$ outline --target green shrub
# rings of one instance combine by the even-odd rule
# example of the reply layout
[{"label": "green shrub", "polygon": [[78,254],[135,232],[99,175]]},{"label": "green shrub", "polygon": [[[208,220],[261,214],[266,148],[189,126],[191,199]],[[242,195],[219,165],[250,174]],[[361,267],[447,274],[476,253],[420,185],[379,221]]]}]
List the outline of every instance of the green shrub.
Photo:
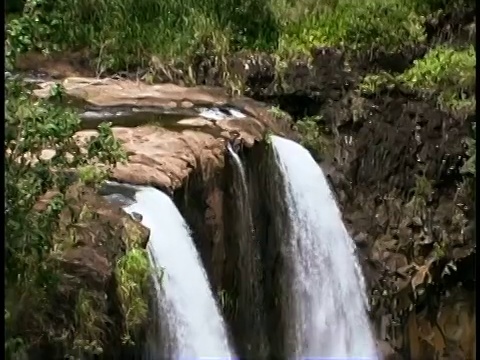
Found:
[{"label": "green shrub", "polygon": [[119,260],[116,266],[115,273],[117,284],[117,291],[121,304],[125,325],[123,342],[127,343],[131,342],[139,328],[144,324],[147,319],[148,311],[148,295],[149,277],[151,273],[151,268],[146,249],[135,247],[127,251],[125,255]]},{"label": "green shrub", "polygon": [[399,86],[415,91],[430,98],[435,97],[438,101],[440,107],[450,111],[460,111],[464,113],[471,113],[475,110],[476,102],[475,97],[476,67],[476,57],[475,50],[472,45],[466,49],[458,50],[444,46],[439,46],[429,51],[424,58],[416,60],[411,68],[407,69],[404,73],[395,76],[385,73],[367,75],[359,88],[366,93],[375,93],[380,87]]},{"label": "green shrub", "polygon": [[440,104],[450,109],[455,110],[467,109],[471,110],[475,110],[475,99],[474,95],[476,78],[476,70],[475,72],[476,58],[475,49],[471,46],[464,50],[457,50],[443,46],[439,46],[429,51],[425,57],[414,62],[414,66],[409,69],[397,77],[397,80],[410,89],[417,90],[429,94],[438,94]]},{"label": "green shrub", "polygon": [[[91,140],[87,146],[87,151],[82,151],[75,142],[73,136],[80,128],[80,120],[74,110],[58,106],[55,97],[62,97],[62,90],[57,88],[53,98],[44,100],[34,98],[22,81],[7,79],[5,85],[5,184],[5,262],[6,320],[7,336],[5,340],[8,349],[7,358],[13,358],[32,345],[22,338],[21,329],[26,320],[32,330],[42,328],[49,337],[48,327],[44,325],[50,321],[49,308],[52,299],[58,292],[59,280],[62,274],[57,262],[51,260],[58,244],[54,239],[54,235],[59,226],[59,215],[67,205],[66,192],[70,182],[65,173],[79,167],[96,164],[104,164],[108,169],[125,156],[114,139],[109,126],[102,126],[99,135]],[[38,211],[35,207],[40,197],[51,190],[56,194],[51,198],[44,211]],[[44,150],[50,151],[50,157],[44,157]]]}]

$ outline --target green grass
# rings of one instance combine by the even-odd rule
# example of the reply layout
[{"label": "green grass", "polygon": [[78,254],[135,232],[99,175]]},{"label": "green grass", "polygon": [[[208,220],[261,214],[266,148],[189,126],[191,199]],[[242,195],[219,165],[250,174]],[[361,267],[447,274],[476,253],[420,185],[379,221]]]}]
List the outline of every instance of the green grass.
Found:
[{"label": "green grass", "polygon": [[[321,2],[310,0],[187,0],[180,2],[173,0],[98,0],[28,0],[22,17],[10,20],[7,27],[8,39],[7,48],[15,54],[32,49],[41,50],[45,52],[88,49],[95,60],[97,70],[121,70],[172,61],[189,62],[195,54],[230,54],[240,50],[251,51],[264,51],[284,56],[306,53],[314,46],[335,46],[355,50],[381,49],[387,51],[395,51],[403,46],[419,44],[425,41],[425,15],[445,6],[444,0],[365,0],[360,6],[355,0],[325,0]],[[455,0],[455,4],[463,4],[466,0]]]},{"label": "green grass", "polygon": [[104,297],[91,291],[80,289],[76,299],[74,314],[74,325],[76,329],[73,344],[74,353],[77,352],[80,356],[85,353],[99,355],[103,353],[103,345],[105,341],[105,326],[109,321],[108,317],[105,315],[108,311],[106,301]]},{"label": "green grass", "polygon": [[[128,0],[63,0],[57,1],[39,0],[39,6],[25,12],[25,16],[9,24],[9,31],[15,39],[24,38],[16,46],[22,48],[27,46],[36,47],[42,50],[73,50],[88,47],[101,59],[100,67],[124,69],[130,66],[147,66],[153,55],[161,60],[178,58],[185,54],[191,55],[209,46],[209,42],[213,42],[217,50],[249,48],[268,50],[275,42],[277,28],[275,19],[269,10],[255,0],[229,0],[225,1],[199,0],[188,0],[181,2],[170,0],[146,0],[142,1]],[[23,42],[29,42],[24,47]]]},{"label": "green grass", "polygon": [[362,2],[361,6],[355,0],[338,0],[334,5],[326,6],[322,9],[307,9],[294,21],[287,23],[280,41],[280,52],[309,52],[311,45],[322,46],[337,46],[355,50],[365,50],[381,48],[386,51],[394,51],[405,45],[411,45],[425,42],[424,17],[414,11],[411,0],[369,0]]},{"label": "green grass", "polygon": [[147,320],[148,310],[148,281],[151,271],[148,255],[146,250],[139,248],[133,248],[124,255],[118,262],[115,270],[115,274],[117,282],[117,293],[119,297],[123,314],[125,326],[123,342],[127,343],[133,339],[136,333]]}]

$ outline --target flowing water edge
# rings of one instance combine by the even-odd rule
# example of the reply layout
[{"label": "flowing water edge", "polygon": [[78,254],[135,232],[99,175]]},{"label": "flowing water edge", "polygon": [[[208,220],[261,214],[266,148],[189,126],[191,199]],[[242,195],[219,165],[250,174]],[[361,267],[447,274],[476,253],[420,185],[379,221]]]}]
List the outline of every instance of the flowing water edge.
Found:
[{"label": "flowing water edge", "polygon": [[315,357],[330,358],[335,357],[376,359],[376,352],[367,317],[367,301],[364,280],[355,253],[354,244],[342,221],[341,215],[327,181],[321,169],[307,150],[295,142],[272,135],[272,142],[276,155],[277,162],[285,179],[287,197],[286,201],[290,220],[293,231],[290,250],[293,262],[295,287],[291,290],[297,306],[291,310],[295,316],[296,332],[296,358],[310,358]]},{"label": "flowing water edge", "polygon": [[[163,346],[167,353],[160,354],[162,357],[174,359],[201,359],[213,358],[232,359],[234,355],[229,346],[224,322],[215,301],[204,269],[190,235],[188,227],[180,213],[171,199],[160,191],[150,187],[139,187],[139,191],[135,195],[136,203],[124,208],[129,213],[135,212],[143,215],[142,223],[151,230],[150,240],[148,244],[148,251],[154,267],[163,272],[162,282],[158,278],[154,278],[155,290],[158,295],[158,309],[162,325],[166,325],[169,339],[164,338]],[[153,354],[152,359],[158,358],[158,354]]]},{"label": "flowing water edge", "polygon": [[[292,231],[289,246],[289,259],[292,263],[294,285],[289,291],[294,300],[294,307],[288,310],[295,328],[295,347],[292,359],[379,359],[367,316],[368,304],[363,276],[355,252],[354,244],[342,221],[342,216],[323,172],[307,150],[295,142],[272,135],[272,144],[277,165],[284,179],[286,197],[285,202]],[[162,277],[155,276],[152,280],[157,299],[152,317],[157,319],[158,324],[150,334],[143,358],[147,360],[155,360],[160,358],[181,359],[235,359],[236,355],[230,343],[226,326],[214,297],[204,268],[186,222],[170,197],[158,190],[151,187],[125,185],[129,189],[128,196],[111,194],[105,195],[110,200],[121,204],[127,213],[141,215],[141,222],[151,231],[148,246],[149,258]],[[241,178],[245,198],[240,202],[248,207],[248,192],[245,172],[241,159],[229,144],[227,149]]]}]

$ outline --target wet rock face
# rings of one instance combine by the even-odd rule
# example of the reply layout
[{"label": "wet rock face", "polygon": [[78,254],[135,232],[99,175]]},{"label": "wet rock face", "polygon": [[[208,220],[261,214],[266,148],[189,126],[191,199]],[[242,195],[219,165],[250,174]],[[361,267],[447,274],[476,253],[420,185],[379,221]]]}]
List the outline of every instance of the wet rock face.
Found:
[{"label": "wet rock face", "polygon": [[[428,47],[415,47],[398,54],[383,54],[379,51],[373,59],[361,58],[346,60],[342,53],[332,49],[317,49],[312,52],[313,61],[300,60],[289,63],[281,77],[273,74],[273,59],[261,58],[246,69],[244,76],[251,80],[249,94],[256,98],[273,102],[297,120],[307,116],[321,115],[326,126],[333,135],[325,134],[333,143],[332,156],[325,158],[321,165],[330,180],[343,211],[345,222],[356,244],[370,291],[376,291],[371,295],[372,307],[371,315],[380,342],[384,342],[385,358],[430,358],[434,353],[444,357],[471,358],[471,337],[469,346],[457,341],[449,342],[448,348],[439,338],[446,330],[443,324],[439,332],[432,319],[438,315],[446,290],[456,286],[460,281],[470,297],[474,270],[471,264],[474,258],[473,211],[474,205],[473,178],[459,172],[467,157],[464,140],[471,135],[471,119],[456,117],[440,110],[436,104],[396,90],[370,98],[361,97],[354,90],[364,74],[383,70],[402,73],[415,59],[424,55]],[[444,273],[450,271],[446,264],[457,264],[456,274],[465,274],[462,278]],[[414,327],[408,326],[410,313],[419,319]],[[427,322],[433,331],[413,331],[421,323],[424,329]],[[424,344],[415,350],[411,348],[416,341]],[[468,323],[461,324],[468,333]],[[464,352],[461,356],[454,351]]]},{"label": "wet rock face", "polygon": [[[248,199],[241,197],[245,195],[238,170],[231,159],[226,159],[224,168],[215,170],[215,175],[208,180],[203,177],[201,168],[193,170],[184,185],[173,193],[176,204],[192,230],[192,235],[222,311],[232,333],[232,341],[239,357],[247,359],[285,358],[286,354],[291,353],[293,344],[289,340],[295,338],[289,333],[295,329],[289,322],[288,309],[292,308],[287,303],[291,299],[285,299],[282,295],[291,284],[288,256],[285,245],[289,240],[289,231],[286,227],[287,210],[283,205],[283,182],[272,156],[265,142],[260,142],[249,148],[245,146],[239,149],[239,154],[245,167],[247,182]],[[251,218],[247,212],[245,201],[250,204]]]},{"label": "wet rock face", "polygon": [[[459,171],[467,157],[463,140],[470,135],[470,122],[462,118],[457,118],[439,110],[436,106],[404,94],[393,93],[374,99],[360,98],[353,94],[345,96],[341,101],[332,101],[322,109],[322,114],[333,130],[335,145],[333,158],[326,160],[326,167],[342,207],[345,221],[357,246],[372,295],[372,315],[381,340],[386,340],[396,353],[404,351],[403,357],[410,358],[406,353],[417,350],[418,359],[433,353],[443,354],[448,346],[438,340],[445,328],[434,334],[435,324],[431,325],[433,330],[423,333],[409,324],[405,334],[402,329],[412,316],[423,319],[417,321],[431,324],[429,319],[436,316],[444,300],[442,293],[457,281],[468,282],[473,278],[473,268],[463,267],[464,280],[453,280],[444,272],[448,264],[459,264],[460,260],[473,256],[474,238],[468,228],[472,226],[474,201],[471,179]],[[464,348],[470,346],[451,340],[448,351],[464,351],[464,358],[471,358]],[[414,342],[422,342],[418,350],[410,348]],[[391,325],[399,321],[400,326]],[[429,309],[419,314],[422,309]]]}]

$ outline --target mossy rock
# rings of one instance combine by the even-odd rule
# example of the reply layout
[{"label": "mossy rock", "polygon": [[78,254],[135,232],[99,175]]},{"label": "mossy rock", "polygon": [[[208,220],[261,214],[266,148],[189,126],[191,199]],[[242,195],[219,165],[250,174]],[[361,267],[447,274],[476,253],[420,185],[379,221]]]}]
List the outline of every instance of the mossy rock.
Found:
[{"label": "mossy rock", "polygon": [[[142,329],[147,319],[149,263],[145,248],[149,233],[147,229],[134,220],[121,209],[110,204],[92,189],[81,185],[72,185],[67,192],[68,205],[61,213],[59,225],[52,237],[52,249],[47,260],[38,265],[48,268],[51,279],[49,288],[40,288],[32,284],[26,290],[6,286],[6,324],[11,335],[6,343],[11,359],[20,359],[24,356],[43,354],[39,358],[64,359],[66,355],[76,358],[98,355],[110,356]],[[43,211],[53,193],[48,193],[37,204],[36,211]]]}]

